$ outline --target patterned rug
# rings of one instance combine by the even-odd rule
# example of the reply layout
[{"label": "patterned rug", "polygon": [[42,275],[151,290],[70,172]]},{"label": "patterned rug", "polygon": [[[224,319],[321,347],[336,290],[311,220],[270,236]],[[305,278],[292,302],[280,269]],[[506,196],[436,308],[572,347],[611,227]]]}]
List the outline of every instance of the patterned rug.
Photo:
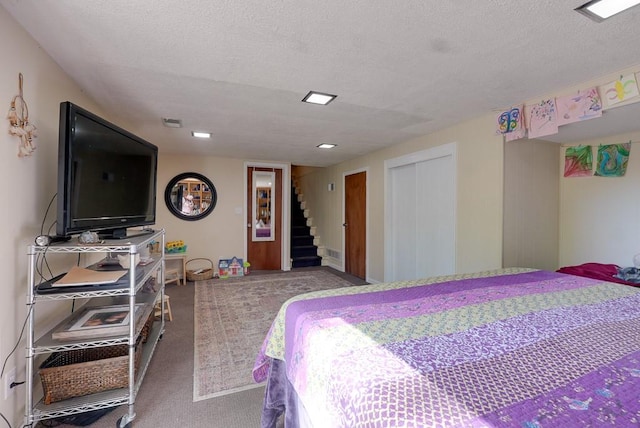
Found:
[{"label": "patterned rug", "polygon": [[196,282],[194,305],[195,344],[194,355],[194,402],[260,386],[253,381],[251,372],[258,352],[274,318],[283,303],[291,297],[311,291],[338,288],[352,285],[350,282],[325,270],[302,271],[272,274],[261,274],[223,280],[217,279]]}]

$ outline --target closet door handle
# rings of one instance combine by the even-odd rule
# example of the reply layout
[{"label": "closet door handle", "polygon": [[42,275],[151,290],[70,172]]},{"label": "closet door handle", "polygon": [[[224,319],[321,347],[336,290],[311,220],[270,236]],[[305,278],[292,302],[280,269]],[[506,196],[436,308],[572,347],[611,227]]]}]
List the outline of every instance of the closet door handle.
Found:
[{"label": "closet door handle", "polygon": [[342,223],[344,224],[341,226],[346,227],[349,225],[347,223]]}]

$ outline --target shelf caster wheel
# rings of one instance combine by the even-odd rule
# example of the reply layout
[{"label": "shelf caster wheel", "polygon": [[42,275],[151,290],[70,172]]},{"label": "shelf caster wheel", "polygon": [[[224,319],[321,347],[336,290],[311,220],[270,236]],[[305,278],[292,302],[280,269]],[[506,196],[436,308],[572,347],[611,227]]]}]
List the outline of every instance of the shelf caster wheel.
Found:
[{"label": "shelf caster wheel", "polygon": [[127,415],[124,415],[118,420],[116,424],[116,428],[130,428],[132,427],[132,423],[129,419]]}]

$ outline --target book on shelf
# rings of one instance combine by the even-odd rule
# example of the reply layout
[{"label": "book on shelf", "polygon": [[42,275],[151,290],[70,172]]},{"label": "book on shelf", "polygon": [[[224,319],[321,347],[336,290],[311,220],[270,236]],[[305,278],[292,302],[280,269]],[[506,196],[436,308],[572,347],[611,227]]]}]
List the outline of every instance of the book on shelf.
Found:
[{"label": "book on shelf", "polygon": [[128,271],[126,270],[120,270],[98,271],[75,266],[60,279],[51,285],[55,287],[65,287],[100,284],[110,284],[115,283],[123,277]]}]

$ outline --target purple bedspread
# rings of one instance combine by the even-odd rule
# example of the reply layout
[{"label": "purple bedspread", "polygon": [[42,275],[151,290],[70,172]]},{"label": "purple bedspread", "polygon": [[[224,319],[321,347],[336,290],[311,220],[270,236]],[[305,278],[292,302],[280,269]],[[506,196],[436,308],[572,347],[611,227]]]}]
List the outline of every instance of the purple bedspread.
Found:
[{"label": "purple bedspread", "polygon": [[[495,272],[432,279],[428,281],[364,286],[300,296],[286,303],[273,324],[253,369],[256,382],[269,378],[262,426],[273,427],[276,415],[294,404],[293,396],[299,399],[315,427],[529,427],[640,426],[640,289],[582,277],[544,271],[508,269]],[[295,426],[295,418],[288,415],[289,426]]]}]

